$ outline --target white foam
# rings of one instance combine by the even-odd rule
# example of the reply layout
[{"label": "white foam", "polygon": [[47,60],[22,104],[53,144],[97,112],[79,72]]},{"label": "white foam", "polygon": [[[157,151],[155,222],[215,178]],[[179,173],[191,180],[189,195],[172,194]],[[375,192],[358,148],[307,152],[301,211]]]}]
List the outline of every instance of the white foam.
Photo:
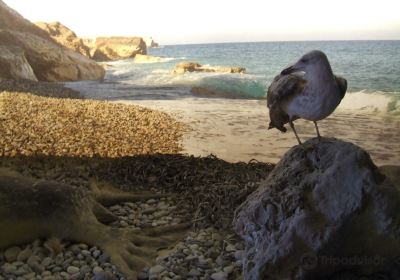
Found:
[{"label": "white foam", "polygon": [[398,102],[400,99],[400,92],[394,92],[390,93],[378,91],[370,93],[363,90],[364,91],[352,92],[347,92],[339,107],[341,109],[367,109],[385,111],[389,111],[389,104],[392,103],[392,109],[400,110],[400,102]]}]

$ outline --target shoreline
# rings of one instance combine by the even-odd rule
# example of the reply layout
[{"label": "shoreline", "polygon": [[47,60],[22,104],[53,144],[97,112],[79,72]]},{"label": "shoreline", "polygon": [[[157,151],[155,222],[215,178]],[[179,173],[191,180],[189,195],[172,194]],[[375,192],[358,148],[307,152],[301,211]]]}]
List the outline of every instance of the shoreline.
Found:
[{"label": "shoreline", "polygon": [[[184,136],[183,145],[183,152],[190,155],[203,156],[213,154],[220,158],[229,162],[249,161],[253,159],[262,162],[276,163],[289,149],[297,144],[294,134],[289,128],[286,133],[282,133],[277,130],[268,130],[269,118],[265,100],[189,98],[178,100],[124,100],[112,101],[117,103],[141,105],[149,108],[166,112],[176,116],[190,126],[193,130]],[[360,103],[357,109],[355,105],[352,97],[342,103],[332,115],[318,123],[322,137],[333,137],[348,141],[360,146],[368,151],[377,165],[398,165],[400,161],[400,134],[395,132],[400,130],[400,117],[396,115],[385,112],[385,104],[383,96],[380,102],[374,103],[379,107],[371,107]],[[317,136],[312,122],[301,120],[296,120],[295,125],[302,141]]]}]

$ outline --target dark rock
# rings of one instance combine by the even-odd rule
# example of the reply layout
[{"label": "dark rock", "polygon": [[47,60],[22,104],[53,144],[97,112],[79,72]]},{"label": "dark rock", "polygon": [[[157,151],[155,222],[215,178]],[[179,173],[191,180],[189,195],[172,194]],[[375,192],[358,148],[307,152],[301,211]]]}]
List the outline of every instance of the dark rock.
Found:
[{"label": "dark rock", "polygon": [[[277,165],[268,178],[237,210],[234,223],[236,232],[246,241],[244,261],[244,279],[306,279],[327,278],[338,279],[333,276],[345,271],[350,274],[370,277],[378,272],[390,275],[388,279],[400,279],[399,269],[400,243],[400,192],[391,179],[384,176],[373,163],[368,153],[362,149],[350,143],[333,139],[324,139],[319,144],[315,138],[305,143],[305,148],[298,146],[291,149]],[[400,169],[397,166],[397,175]]]}]

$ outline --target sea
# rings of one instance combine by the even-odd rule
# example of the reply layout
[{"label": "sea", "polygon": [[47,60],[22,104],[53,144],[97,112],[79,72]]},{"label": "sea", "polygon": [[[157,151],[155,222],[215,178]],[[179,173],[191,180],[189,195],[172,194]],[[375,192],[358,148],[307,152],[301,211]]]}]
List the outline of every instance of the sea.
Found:
[{"label": "sea", "polygon": [[[197,87],[202,87],[212,91],[225,93],[224,98],[260,99],[265,98],[268,87],[272,80],[285,67],[296,61],[305,53],[312,50],[321,50],[327,55],[335,74],[346,78],[348,82],[348,93],[361,93],[385,95],[398,100],[400,96],[400,41],[294,41],[292,42],[265,42],[168,45],[148,49],[148,55],[163,57],[160,62],[152,63],[135,63],[133,59],[123,60],[105,63],[107,71],[104,81],[100,82],[89,81],[68,83],[68,86],[80,90],[87,97],[96,99],[115,100],[171,99],[194,98],[190,88]],[[238,66],[246,68],[246,74],[206,73],[197,73],[173,74],[172,71],[176,64],[186,61],[196,62],[206,66]]]}]

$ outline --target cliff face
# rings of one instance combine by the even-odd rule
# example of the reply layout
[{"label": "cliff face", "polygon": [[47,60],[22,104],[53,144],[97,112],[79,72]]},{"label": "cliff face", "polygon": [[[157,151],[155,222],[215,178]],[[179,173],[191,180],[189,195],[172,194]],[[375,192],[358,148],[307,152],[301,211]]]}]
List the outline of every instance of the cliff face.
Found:
[{"label": "cliff face", "polygon": [[[43,30],[31,23],[9,7],[0,0],[0,46],[15,46],[20,48],[20,53],[22,52],[38,80],[45,81],[60,81],[89,80],[98,80],[104,77],[104,69],[95,62],[84,56],[70,50],[59,44],[54,40]],[[11,61],[0,61],[0,68],[6,69]],[[7,78],[16,79],[20,78],[18,75],[14,76],[12,71],[10,71]]]},{"label": "cliff face", "polygon": [[136,54],[140,54],[144,55],[147,54],[147,49],[146,44],[141,37],[99,37],[92,41],[88,41],[89,45],[91,49],[91,56],[94,60],[99,61],[119,60],[120,59],[134,58]]},{"label": "cliff face", "polygon": [[30,33],[47,40],[52,41],[52,40],[46,32],[36,26],[9,7],[2,1],[0,0],[0,29],[5,29],[17,31]]},{"label": "cliff face", "polygon": [[133,58],[138,54],[143,55],[147,54],[147,48],[146,43],[143,38],[139,37],[99,37],[92,39],[81,39],[70,29],[58,22],[53,23],[37,23],[35,24],[48,33],[49,36],[60,44],[72,50],[80,53],[88,57],[97,61],[108,61]]},{"label": "cliff face", "polygon": [[89,47],[85,45],[82,39],[78,38],[76,34],[70,29],[59,22],[47,23],[43,22],[35,23],[38,27],[45,31],[50,37],[60,44],[66,47],[87,57],[90,57],[90,51]]}]

